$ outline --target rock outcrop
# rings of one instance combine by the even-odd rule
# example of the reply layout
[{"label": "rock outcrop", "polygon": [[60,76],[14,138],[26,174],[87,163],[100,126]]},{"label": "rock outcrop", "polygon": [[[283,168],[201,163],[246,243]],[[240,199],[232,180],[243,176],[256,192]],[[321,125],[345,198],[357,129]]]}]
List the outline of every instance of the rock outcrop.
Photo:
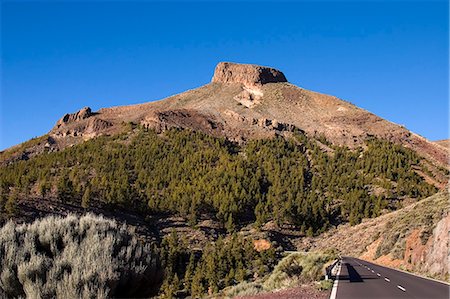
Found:
[{"label": "rock outcrop", "polygon": [[70,136],[75,137],[79,136],[80,137],[92,138],[100,135],[108,128],[112,127],[114,125],[110,122],[102,119],[97,118],[93,118],[75,125],[74,125],[69,128],[64,128],[64,127],[59,130],[53,130],[53,135],[56,137],[65,137]]},{"label": "rock outcrop", "polygon": [[179,110],[159,111],[155,111],[147,115],[139,124],[145,128],[154,129],[158,134],[172,128],[188,128],[214,135],[214,132],[221,131],[223,130],[223,125],[217,122],[213,116],[209,115],[204,115],[192,110],[181,109]]},{"label": "rock outcrop", "polygon": [[80,110],[74,113],[69,114],[65,114],[56,124],[56,128],[59,128],[64,125],[78,121],[85,119],[93,115],[93,114],[90,107],[85,107]]},{"label": "rock outcrop", "polygon": [[281,71],[268,67],[261,66],[248,64],[241,64],[226,62],[221,62],[216,66],[212,82],[221,83],[239,83],[243,84],[248,87],[259,86],[267,83],[286,82],[288,81]]},{"label": "rock outcrop", "polygon": [[105,130],[113,126],[113,122],[99,118],[97,113],[92,112],[91,107],[85,107],[80,110],[74,113],[66,114],[57,122],[54,128],[50,131],[51,136],[56,138],[67,137],[85,137],[82,139],[87,139],[95,137],[104,134]]}]

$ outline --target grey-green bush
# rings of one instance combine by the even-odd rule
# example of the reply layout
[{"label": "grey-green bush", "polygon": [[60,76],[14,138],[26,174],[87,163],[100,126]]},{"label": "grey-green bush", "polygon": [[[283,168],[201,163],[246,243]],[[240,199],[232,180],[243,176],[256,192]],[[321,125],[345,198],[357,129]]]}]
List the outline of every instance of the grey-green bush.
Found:
[{"label": "grey-green bush", "polygon": [[[324,272],[326,265],[330,263],[337,258],[337,253],[332,249],[318,252],[298,253],[292,253],[282,259],[273,270],[271,274],[258,281],[250,282],[243,282],[227,289],[223,293],[225,298],[232,298],[242,296],[254,295],[260,293],[289,288],[297,286],[303,283],[319,282]],[[318,285],[318,289],[328,289],[332,283],[321,281]]]},{"label": "grey-green bush", "polygon": [[272,273],[264,283],[264,288],[269,290],[274,289],[280,289],[293,286],[301,282],[306,282],[319,281],[324,272],[325,265],[336,258],[336,254],[331,251],[328,252],[293,253],[282,259],[274,269]]},{"label": "grey-green bush", "polygon": [[148,296],[156,294],[161,283],[162,275],[156,248],[149,244],[144,244],[140,242],[132,230],[123,225],[119,225],[114,221],[90,214],[80,217],[72,214],[64,218],[52,216],[36,221],[31,224],[22,224],[18,225],[12,222],[6,223],[0,230],[0,297],[16,298],[20,297],[35,298],[86,298],[137,297]]}]

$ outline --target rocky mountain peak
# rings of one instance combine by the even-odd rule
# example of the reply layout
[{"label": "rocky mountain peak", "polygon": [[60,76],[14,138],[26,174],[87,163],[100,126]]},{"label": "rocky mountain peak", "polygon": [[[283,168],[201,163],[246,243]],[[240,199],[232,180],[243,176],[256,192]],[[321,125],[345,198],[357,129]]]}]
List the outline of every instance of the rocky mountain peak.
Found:
[{"label": "rocky mountain peak", "polygon": [[227,62],[220,62],[215,69],[214,75],[211,82],[224,83],[240,83],[250,87],[255,86],[259,86],[267,83],[286,82],[288,81],[282,72],[273,68],[268,67],[249,64],[242,64]]}]

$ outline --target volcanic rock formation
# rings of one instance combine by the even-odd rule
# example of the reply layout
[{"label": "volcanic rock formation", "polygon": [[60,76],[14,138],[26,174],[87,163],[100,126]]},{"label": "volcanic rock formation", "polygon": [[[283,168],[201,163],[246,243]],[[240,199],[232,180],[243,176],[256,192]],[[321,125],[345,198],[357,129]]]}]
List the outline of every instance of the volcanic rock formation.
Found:
[{"label": "volcanic rock formation", "polygon": [[287,82],[287,79],[281,71],[268,67],[261,66],[248,64],[239,64],[227,62],[221,62],[216,66],[212,82],[221,83],[240,83],[246,86],[250,87],[262,85],[268,83]]},{"label": "volcanic rock formation", "polygon": [[56,124],[57,129],[58,128],[64,125],[85,119],[93,115],[93,114],[90,107],[85,107],[80,110],[74,113],[69,114],[65,114]]}]

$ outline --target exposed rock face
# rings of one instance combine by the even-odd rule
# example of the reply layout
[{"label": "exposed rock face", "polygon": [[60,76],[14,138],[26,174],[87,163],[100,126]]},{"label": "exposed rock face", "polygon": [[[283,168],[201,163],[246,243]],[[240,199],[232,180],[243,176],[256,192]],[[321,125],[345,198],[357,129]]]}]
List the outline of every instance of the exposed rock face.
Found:
[{"label": "exposed rock face", "polygon": [[54,131],[54,137],[65,137],[70,136],[74,137],[78,136],[82,137],[82,136],[90,138],[95,137],[99,135],[106,129],[114,125],[110,122],[97,118],[93,118],[70,127],[71,128],[63,128],[63,130],[58,130]]},{"label": "exposed rock face", "polygon": [[449,267],[448,269],[450,255],[449,251],[450,241],[449,243],[450,214],[447,213],[445,217],[438,222],[433,232],[433,236],[429,240],[429,249],[426,256],[425,261],[426,269],[431,275],[439,277],[444,277],[449,274]]},{"label": "exposed rock face", "polygon": [[213,116],[209,116],[190,110],[181,109],[181,110],[160,111],[156,111],[146,116],[140,123],[144,127],[153,129],[160,133],[171,128],[188,128],[208,133],[214,135],[214,132],[223,130],[223,125],[217,123]]},{"label": "exposed rock face", "polygon": [[113,126],[112,122],[102,119],[98,117],[98,113],[93,113],[90,107],[85,107],[80,110],[74,113],[66,114],[57,122],[55,126],[50,133],[53,137],[57,138],[66,137],[85,137],[82,139],[87,139],[95,137],[103,134],[105,130]]},{"label": "exposed rock face", "polygon": [[254,247],[256,251],[261,252],[270,249],[272,247],[271,242],[265,239],[257,239],[259,240],[254,240],[253,243]]},{"label": "exposed rock face", "polygon": [[250,87],[255,86],[259,86],[267,83],[286,82],[288,81],[281,71],[272,68],[255,65],[247,64],[239,64],[227,62],[221,62],[216,66],[212,82],[225,83],[240,83]]},{"label": "exposed rock face", "polygon": [[80,110],[74,113],[69,114],[65,114],[56,124],[56,127],[59,128],[63,125],[82,120],[87,118],[93,115],[93,114],[90,107],[85,107]]}]

